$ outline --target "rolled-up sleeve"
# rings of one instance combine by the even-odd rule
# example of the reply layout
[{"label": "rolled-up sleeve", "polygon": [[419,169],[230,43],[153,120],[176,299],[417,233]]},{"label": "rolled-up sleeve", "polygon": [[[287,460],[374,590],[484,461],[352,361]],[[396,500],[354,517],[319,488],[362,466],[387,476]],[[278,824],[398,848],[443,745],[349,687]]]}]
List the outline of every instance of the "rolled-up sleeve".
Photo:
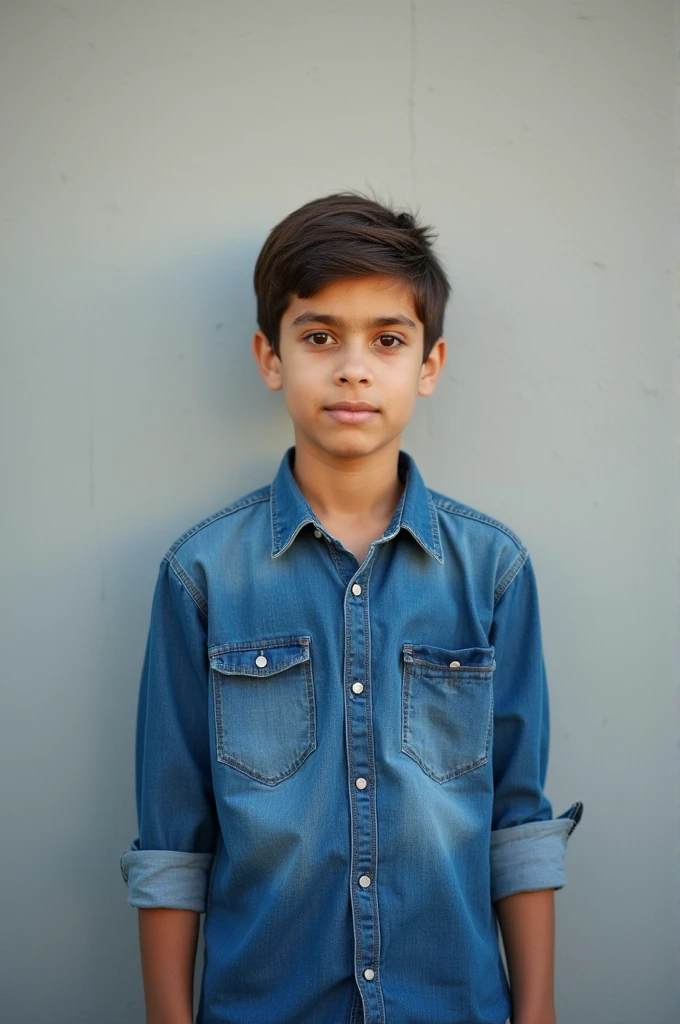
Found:
[{"label": "rolled-up sleeve", "polygon": [[577,800],[560,816],[553,818],[552,806],[543,790],[547,771],[550,735],[549,698],[542,643],[537,583],[529,555],[524,548],[505,576],[503,590],[496,602],[490,640],[495,649],[493,769],[494,795],[490,849],[491,899],[496,901],[515,892],[562,888],[566,883],[564,868],[567,840],[582,817],[583,803]]},{"label": "rolled-up sleeve", "polygon": [[140,683],[137,714],[135,768],[138,836],[120,859],[120,868],[128,889],[128,904],[145,908],[163,907],[204,912],[218,829],[211,775],[208,712],[209,666],[207,656],[204,608],[199,589],[192,583],[191,592],[182,580],[188,580],[187,574],[166,557],[161,564],[153,597],[150,625]]}]

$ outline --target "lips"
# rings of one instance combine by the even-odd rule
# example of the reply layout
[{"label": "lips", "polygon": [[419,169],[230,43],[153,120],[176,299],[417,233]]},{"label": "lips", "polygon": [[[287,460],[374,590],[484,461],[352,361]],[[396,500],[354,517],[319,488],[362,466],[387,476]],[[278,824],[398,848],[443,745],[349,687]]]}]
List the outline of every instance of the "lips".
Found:
[{"label": "lips", "polygon": [[328,414],[337,422],[347,424],[358,424],[363,423],[373,418],[378,414],[378,410],[373,406],[365,402],[357,402],[341,401],[326,407]]},{"label": "lips", "polygon": [[354,412],[365,411],[376,412],[377,408],[365,402],[358,402],[340,401],[342,402],[333,403],[325,408],[329,410],[345,410]]}]

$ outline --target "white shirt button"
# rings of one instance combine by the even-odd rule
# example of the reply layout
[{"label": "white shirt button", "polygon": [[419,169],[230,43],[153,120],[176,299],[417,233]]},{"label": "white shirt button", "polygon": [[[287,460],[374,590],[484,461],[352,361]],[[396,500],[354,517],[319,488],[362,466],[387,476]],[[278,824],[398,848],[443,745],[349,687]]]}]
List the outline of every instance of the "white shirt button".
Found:
[{"label": "white shirt button", "polygon": [[314,531],[314,535],[317,539],[322,537],[322,534],[320,530],[319,529],[315,529]]},{"label": "white shirt button", "polygon": [[455,660],[450,663],[449,667],[452,668],[459,668],[460,666],[460,662]]},{"label": "white shirt button", "polygon": [[363,973],[364,978],[369,981],[374,979],[375,973],[371,968],[366,968]]},{"label": "white shirt button", "polygon": [[358,694],[362,692],[364,688],[363,682],[355,681],[352,685],[352,689],[354,693]]},{"label": "white shirt button", "polygon": [[371,882],[370,877],[366,875],[362,875],[359,879],[359,884],[364,888],[370,886]]},{"label": "white shirt button", "polygon": [[355,782],[356,787],[361,790],[365,789],[367,785],[367,780],[362,777],[358,777]]},{"label": "white shirt button", "polygon": [[258,668],[264,668],[267,664],[267,659],[264,655],[260,655],[256,658],[255,663]]},{"label": "white shirt button", "polygon": [[352,587],[352,592],[355,596],[359,596],[361,594],[362,590],[361,586],[357,583],[355,583]]}]

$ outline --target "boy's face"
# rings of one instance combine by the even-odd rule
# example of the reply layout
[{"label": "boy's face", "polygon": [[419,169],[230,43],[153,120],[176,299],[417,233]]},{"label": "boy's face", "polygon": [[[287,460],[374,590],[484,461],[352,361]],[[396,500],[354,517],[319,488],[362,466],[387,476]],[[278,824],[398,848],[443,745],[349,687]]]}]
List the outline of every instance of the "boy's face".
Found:
[{"label": "boy's face", "polygon": [[[270,390],[283,390],[287,409],[294,423],[296,443],[310,445],[336,456],[364,457],[399,439],[411,416],[418,395],[431,395],[445,360],[445,340],[440,337],[423,363],[424,326],[417,316],[409,287],[394,277],[368,276],[335,281],[307,299],[294,298],[284,313],[280,325],[280,358],[275,355],[262,331],[256,331],[252,346],[261,374]],[[371,409],[362,411],[332,408],[339,403],[366,403]]]}]

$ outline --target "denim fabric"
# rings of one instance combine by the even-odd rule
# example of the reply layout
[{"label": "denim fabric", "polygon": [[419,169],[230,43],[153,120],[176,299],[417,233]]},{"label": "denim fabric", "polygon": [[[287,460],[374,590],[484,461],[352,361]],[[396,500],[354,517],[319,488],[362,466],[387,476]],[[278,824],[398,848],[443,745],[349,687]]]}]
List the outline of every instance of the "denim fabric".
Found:
[{"label": "denim fabric", "polygon": [[412,457],[401,450],[397,469],[406,489],[387,529],[361,562],[317,520],[293,477],[294,446],[283,457],[274,481],[188,529],[169,549],[159,567],[139,694],[136,745],[136,789],[139,835],[120,860],[131,906],[172,907],[204,912],[205,962],[197,1024],[506,1024],[512,1002],[499,949],[494,901],[514,892],[563,887],[566,841],[582,816],[580,800],[556,819],[543,789],[549,751],[549,711],[535,575],[526,547],[503,523],[426,487]]}]

